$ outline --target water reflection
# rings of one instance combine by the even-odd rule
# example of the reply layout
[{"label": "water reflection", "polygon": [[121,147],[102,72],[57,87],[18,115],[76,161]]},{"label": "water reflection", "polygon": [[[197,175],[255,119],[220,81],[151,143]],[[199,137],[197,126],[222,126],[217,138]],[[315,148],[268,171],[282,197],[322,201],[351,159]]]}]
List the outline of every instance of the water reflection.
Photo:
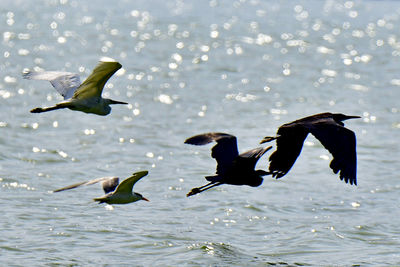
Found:
[{"label": "water reflection", "polygon": [[[39,3],[6,0],[2,2],[0,81],[0,135],[1,206],[4,214],[1,218],[5,264],[33,265],[39,262],[50,265],[84,264],[183,265],[300,265],[365,264],[396,265],[397,221],[393,215],[388,222],[387,215],[393,213],[398,195],[397,163],[399,147],[394,138],[400,129],[398,57],[400,53],[398,25],[400,5],[395,1],[308,1],[281,2],[212,0],[208,1],[99,1],[46,0]],[[188,202],[184,195],[196,182],[213,163],[207,147],[202,154],[183,147],[184,138],[197,132],[226,131],[243,137],[244,147],[253,147],[259,142],[260,132],[275,132],[278,126],[293,119],[325,111],[362,114],[363,118],[354,127],[358,140],[360,186],[356,189],[344,187],[333,178],[323,177],[329,155],[311,141],[304,143],[320,152],[304,154],[291,173],[291,179],[279,180],[266,179],[260,190],[229,187]],[[24,83],[19,75],[25,67],[38,71],[56,69],[79,73],[84,77],[89,75],[93,64],[103,56],[116,57],[124,66],[109,83],[104,92],[109,97],[118,96],[130,105],[114,111],[112,118],[97,118],[84,114],[78,117],[70,112],[31,117],[28,110],[42,100],[53,101],[60,99],[55,93],[47,91],[48,85]],[[56,185],[117,172],[128,173],[146,166],[151,169],[149,179],[143,182],[144,191],[151,192],[151,207],[127,207],[106,211],[90,202],[84,203],[45,193]],[[99,246],[107,239],[111,250]],[[268,163],[267,157],[259,166],[264,168]],[[33,257],[20,257],[20,252]],[[353,258],[356,253],[363,261]]]}]

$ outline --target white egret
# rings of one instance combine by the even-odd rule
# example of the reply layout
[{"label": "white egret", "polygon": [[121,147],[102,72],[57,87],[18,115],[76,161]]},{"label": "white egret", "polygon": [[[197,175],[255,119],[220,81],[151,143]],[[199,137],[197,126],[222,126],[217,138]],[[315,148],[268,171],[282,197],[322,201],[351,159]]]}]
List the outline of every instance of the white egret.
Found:
[{"label": "white egret", "polygon": [[109,61],[100,61],[100,62],[86,80],[81,85],[80,79],[78,74],[68,72],[50,71],[37,72],[33,71],[27,71],[23,73],[23,78],[35,80],[48,80],[58,92],[64,97],[64,101],[50,107],[38,108],[32,109],[30,113],[38,113],[47,112],[53,110],[67,108],[88,113],[92,113],[103,116],[108,115],[111,111],[110,104],[127,104],[127,103],[101,97],[102,92],[105,84],[116,71],[122,67],[120,63],[106,59]]},{"label": "white egret", "polygon": [[103,196],[98,198],[94,198],[94,201],[98,201],[99,203],[116,204],[126,204],[140,200],[149,201],[148,199],[144,197],[140,194],[132,191],[134,184],[142,178],[148,174],[148,171],[142,171],[134,173],[131,177],[124,180],[119,184],[119,177],[104,177],[82,182],[61,188],[53,191],[54,192],[60,192],[66,190],[72,189],[84,185],[89,185],[101,182],[103,189],[106,194]]}]

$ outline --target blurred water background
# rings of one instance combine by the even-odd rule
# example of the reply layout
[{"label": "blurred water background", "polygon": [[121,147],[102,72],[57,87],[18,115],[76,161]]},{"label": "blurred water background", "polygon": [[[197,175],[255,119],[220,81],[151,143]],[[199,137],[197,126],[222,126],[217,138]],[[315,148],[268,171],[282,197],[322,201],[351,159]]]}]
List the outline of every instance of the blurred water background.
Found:
[{"label": "blurred water background", "polygon": [[[2,266],[243,266],[297,266],[400,265],[399,158],[400,104],[400,1],[291,1],[229,0],[103,1],[46,0],[41,1],[1,0],[0,76],[0,262]],[[301,155],[290,173],[278,181],[266,176],[263,185],[257,188],[224,185],[190,198],[185,196],[190,189],[206,182],[203,177],[215,173],[215,161],[210,156],[211,145],[198,147],[182,144],[186,138],[204,132],[219,131],[237,135],[240,152],[256,147],[263,136],[274,134],[280,125],[302,117],[326,111],[363,116],[358,120],[350,120],[345,124],[356,133],[358,144],[358,187],[345,184],[329,169],[330,155],[315,138],[309,136]],[[28,113],[31,108],[52,105],[62,99],[47,81],[25,81],[20,76],[24,68],[40,70],[62,70],[79,73],[84,80],[103,55],[117,60],[124,66],[106,85],[103,96],[131,103],[127,106],[114,106],[111,114],[105,117],[64,110],[38,114]],[[149,175],[135,185],[135,189],[151,201],[111,207],[95,204],[91,198],[103,195],[99,185],[53,194],[51,190],[73,183],[103,176],[127,177],[137,170],[149,170]],[[267,155],[258,162],[258,168],[268,168]]]}]

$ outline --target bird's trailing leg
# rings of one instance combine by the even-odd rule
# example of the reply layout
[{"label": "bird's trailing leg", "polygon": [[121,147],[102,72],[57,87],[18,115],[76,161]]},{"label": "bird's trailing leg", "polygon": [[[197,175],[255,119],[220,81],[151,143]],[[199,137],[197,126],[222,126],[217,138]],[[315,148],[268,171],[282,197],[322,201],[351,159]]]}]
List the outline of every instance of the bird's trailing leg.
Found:
[{"label": "bird's trailing leg", "polygon": [[30,112],[33,113],[39,113],[46,112],[59,109],[67,108],[68,106],[64,103],[60,103],[54,106],[41,108],[40,107],[32,109]]},{"label": "bird's trailing leg", "polygon": [[218,186],[222,184],[221,182],[211,182],[203,186],[195,188],[194,188],[185,196],[189,197],[196,194],[200,193],[213,187]]}]

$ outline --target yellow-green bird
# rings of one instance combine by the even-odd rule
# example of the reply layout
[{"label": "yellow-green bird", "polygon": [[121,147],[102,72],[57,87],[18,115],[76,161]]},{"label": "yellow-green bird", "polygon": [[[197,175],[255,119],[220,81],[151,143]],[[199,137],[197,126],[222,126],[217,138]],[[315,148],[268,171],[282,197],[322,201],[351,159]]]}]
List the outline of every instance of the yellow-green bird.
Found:
[{"label": "yellow-green bird", "polygon": [[122,67],[121,64],[111,59],[107,59],[99,62],[89,77],[81,84],[80,79],[78,74],[68,72],[52,71],[43,71],[39,72],[31,71],[25,71],[22,78],[36,80],[48,80],[58,92],[64,97],[64,101],[50,107],[38,108],[32,109],[30,113],[39,113],[46,112],[58,109],[68,108],[74,110],[105,116],[111,112],[110,104],[127,104],[127,103],[106,98],[102,98],[101,94],[106,83],[114,73]]},{"label": "yellow-green bird", "polygon": [[149,200],[138,193],[132,192],[134,184],[142,178],[148,174],[148,171],[142,171],[134,173],[131,177],[124,180],[119,184],[119,177],[104,177],[82,182],[61,188],[53,191],[54,192],[60,192],[66,190],[72,189],[84,185],[89,185],[101,182],[103,189],[106,194],[103,196],[98,198],[94,198],[94,201],[98,201],[99,203],[116,204],[126,204],[138,201],[140,200],[149,201]]}]

